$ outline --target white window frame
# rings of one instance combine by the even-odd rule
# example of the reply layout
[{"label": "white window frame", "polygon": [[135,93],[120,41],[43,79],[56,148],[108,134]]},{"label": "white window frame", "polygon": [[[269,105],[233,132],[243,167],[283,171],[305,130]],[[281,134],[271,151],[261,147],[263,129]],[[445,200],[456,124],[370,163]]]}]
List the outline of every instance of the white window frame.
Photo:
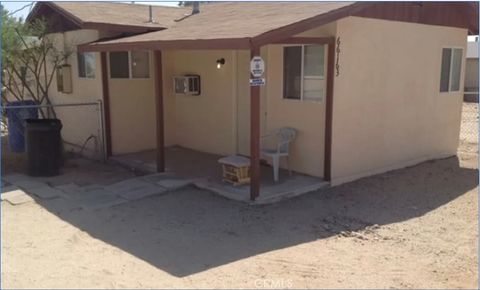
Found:
[{"label": "white window frame", "polygon": [[150,51],[146,50],[138,50],[141,52],[147,52],[148,56],[148,64],[149,62],[148,71],[148,77],[133,77],[132,64],[132,51],[127,51],[128,53],[128,74],[129,74],[128,78],[113,78],[111,77],[110,64],[110,52],[108,55],[108,62],[109,78],[115,80],[126,80],[124,79],[132,80],[147,80],[151,78],[151,67],[150,63],[151,59],[151,55]]},{"label": "white window frame", "polygon": [[[282,94],[281,96],[282,100],[288,101],[320,103],[324,103],[326,98],[326,90],[325,94],[321,100],[310,100],[312,99],[306,100],[304,98],[304,78],[313,79],[324,80],[326,85],[327,61],[328,61],[327,57],[328,49],[325,48],[328,47],[324,44],[283,44],[282,47]],[[284,85],[285,77],[283,69],[285,64],[284,63],[284,47],[302,47],[301,60],[301,76],[300,89],[300,99],[292,99],[284,97]],[[304,64],[305,50],[305,46],[310,46],[313,45],[324,45],[324,67],[323,76],[320,77],[316,76],[304,76]]]},{"label": "white window frame", "polygon": [[[76,57],[77,57],[77,72],[78,78],[85,79],[96,79],[97,75],[96,71],[97,65],[97,54],[94,52],[78,52]],[[85,59],[85,57],[82,59],[84,60],[85,76],[80,76],[80,70],[79,72],[80,64],[80,59],[78,56],[80,54],[86,54],[89,53],[93,54],[95,62],[94,69],[93,74],[94,72],[93,78],[92,76],[88,76],[87,73],[86,69],[87,67]]]},{"label": "white window frame", "polygon": [[[440,91],[441,94],[445,94],[457,92],[460,92],[462,87],[461,76],[462,78],[462,72],[464,65],[464,48],[462,47],[448,46],[444,46],[441,50],[440,55],[441,59],[440,64],[440,74],[442,70],[442,64],[443,50],[446,49],[450,49],[451,51],[450,65],[449,74],[449,79],[448,90],[446,91]],[[451,85],[452,87],[452,79],[453,59],[453,50],[455,49],[460,49],[462,53],[461,56],[461,63],[459,79],[459,86],[458,90],[452,90]],[[441,81],[441,76],[438,88],[439,87],[440,89]]]}]

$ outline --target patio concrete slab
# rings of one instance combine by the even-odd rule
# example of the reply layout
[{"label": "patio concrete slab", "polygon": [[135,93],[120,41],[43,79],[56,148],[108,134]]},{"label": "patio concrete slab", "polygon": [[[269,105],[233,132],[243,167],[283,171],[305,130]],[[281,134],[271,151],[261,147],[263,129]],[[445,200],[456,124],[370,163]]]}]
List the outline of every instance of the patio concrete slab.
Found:
[{"label": "patio concrete slab", "polygon": [[98,184],[89,184],[87,185],[79,187],[82,188],[80,189],[86,192],[90,191],[94,191],[102,189],[104,189],[104,186],[102,186]]},{"label": "patio concrete slab", "polygon": [[121,197],[130,200],[136,200],[144,198],[148,196],[164,193],[168,190],[167,189],[162,187],[149,184],[148,186],[144,186],[140,188],[133,189],[126,191],[121,192],[119,195]]},{"label": "patio concrete slab", "polygon": [[78,184],[72,183],[68,183],[70,184],[65,184],[57,186],[55,188],[62,191],[61,197],[68,199],[80,199],[86,195],[88,195],[86,191],[81,188]]},{"label": "patio concrete slab", "polygon": [[77,200],[80,207],[86,210],[95,210],[121,204],[127,202],[127,200],[112,195],[104,194],[101,192],[96,192],[92,191],[87,195],[83,198]]},{"label": "patio concrete slab", "polygon": [[172,178],[176,177],[174,172],[161,172],[163,173],[158,173],[146,175],[141,177],[141,179],[151,183],[156,183],[159,181]]},{"label": "patio concrete slab", "polygon": [[134,178],[125,180],[106,186],[105,185],[105,189],[115,194],[121,194],[127,192],[132,191],[151,186],[152,184],[141,178]]},{"label": "patio concrete slab", "polygon": [[40,198],[45,199],[50,199],[62,196],[63,192],[58,189],[51,187],[47,185],[43,185],[45,186],[31,188],[25,190],[28,192],[35,195]]},{"label": "patio concrete slab", "polygon": [[100,195],[104,195],[115,196],[110,192],[103,189],[93,190],[89,191],[85,191],[80,189],[81,190],[75,191],[65,192],[62,196],[67,199],[73,200],[77,202],[78,202],[85,199],[93,199],[97,196]]},{"label": "patio concrete slab", "polygon": [[56,198],[54,199],[44,200],[42,203],[46,204],[49,209],[50,210],[55,212],[58,213],[70,212],[74,210],[79,210],[81,209],[81,205],[73,200],[64,198]]},{"label": "patio concrete slab", "polygon": [[1,198],[2,202],[4,200],[8,202],[13,205],[17,205],[25,203],[34,201],[34,199],[21,189],[17,189],[17,190],[10,191],[8,192],[2,193]]},{"label": "patio concrete slab", "polygon": [[74,183],[67,183],[69,184],[64,184],[56,186],[55,187],[55,188],[60,190],[64,192],[65,193],[77,192],[81,190],[81,188],[78,184]]},{"label": "patio concrete slab", "polygon": [[12,184],[26,190],[48,186],[46,183],[34,180],[30,177],[27,177],[30,179],[21,180],[12,182]]},{"label": "patio concrete slab", "polygon": [[[166,168],[172,172],[170,177],[166,177],[162,175],[151,175],[150,181],[169,190],[175,189],[191,183],[200,188],[212,191],[227,198],[244,202],[251,203],[249,193],[250,189],[249,185],[235,186],[222,181],[222,169],[218,161],[222,156],[197,151],[177,146],[172,146],[165,149],[166,157]],[[281,169],[279,173],[280,181],[274,183],[273,176],[273,171],[271,167],[263,165],[261,167],[261,184],[260,195],[253,204],[260,204],[271,203],[327,187],[329,183],[320,178],[297,173],[290,175],[287,170]],[[155,164],[156,156],[156,150],[147,150],[120,156],[113,157],[115,160],[133,167],[137,164],[141,164],[143,168],[147,164]],[[189,180],[184,182],[180,179]],[[143,178],[147,180],[148,176]]]},{"label": "patio concrete slab", "polygon": [[32,178],[24,174],[14,173],[11,174],[7,174],[2,176],[2,180],[6,181],[13,184],[13,183],[21,181],[29,180]]},{"label": "patio concrete slab", "polygon": [[173,178],[170,178],[162,180],[156,182],[156,184],[169,190],[174,190],[182,188],[194,183],[194,182],[198,180],[194,179]]}]

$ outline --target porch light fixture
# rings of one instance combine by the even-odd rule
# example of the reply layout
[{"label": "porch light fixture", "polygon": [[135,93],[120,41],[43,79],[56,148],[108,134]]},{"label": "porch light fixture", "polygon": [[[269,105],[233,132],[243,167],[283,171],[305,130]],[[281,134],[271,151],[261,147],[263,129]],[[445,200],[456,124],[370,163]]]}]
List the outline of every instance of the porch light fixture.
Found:
[{"label": "porch light fixture", "polygon": [[217,65],[217,69],[220,69],[225,63],[225,59],[223,58],[221,58],[216,61]]}]

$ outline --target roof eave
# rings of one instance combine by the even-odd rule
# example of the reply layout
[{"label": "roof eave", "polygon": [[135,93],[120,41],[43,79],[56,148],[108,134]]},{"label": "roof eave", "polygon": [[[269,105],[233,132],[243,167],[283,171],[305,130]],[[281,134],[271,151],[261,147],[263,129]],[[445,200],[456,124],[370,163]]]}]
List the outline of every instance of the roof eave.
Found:
[{"label": "roof eave", "polygon": [[75,24],[81,27],[84,25],[84,22],[79,18],[65,10],[60,7],[53,2],[37,2],[32,10],[29,14],[26,19],[26,22],[30,22],[34,18],[39,16],[38,14],[40,9],[45,6],[50,8],[56,12],[60,14],[71,21]]},{"label": "roof eave", "polygon": [[199,39],[179,40],[157,41],[142,41],[134,42],[112,43],[98,43],[98,42],[82,44],[77,47],[79,52],[98,52],[123,51],[127,50],[131,51],[140,50],[157,50],[180,49],[251,49],[251,38],[229,38],[227,39]]},{"label": "roof eave", "polygon": [[111,23],[95,22],[86,22],[77,17],[64,9],[60,7],[53,2],[37,2],[32,10],[26,18],[26,22],[30,22],[34,19],[41,16],[40,15],[42,7],[48,7],[50,8],[64,17],[81,29],[90,29],[101,30],[116,31],[130,33],[141,33],[152,32],[162,30],[167,28],[163,26],[157,26],[157,27],[149,25],[142,26],[140,25],[131,25]]}]

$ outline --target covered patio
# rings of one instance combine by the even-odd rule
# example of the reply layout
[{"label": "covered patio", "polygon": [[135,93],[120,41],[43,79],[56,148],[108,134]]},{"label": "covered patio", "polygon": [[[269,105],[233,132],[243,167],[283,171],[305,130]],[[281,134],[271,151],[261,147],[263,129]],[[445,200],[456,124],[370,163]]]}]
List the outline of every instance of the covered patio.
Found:
[{"label": "covered patio", "polygon": [[[134,49],[145,50],[151,47],[109,47],[101,52],[102,75],[105,104],[107,155],[114,160],[123,164],[149,172],[175,172],[178,176],[193,181],[196,186],[213,191],[230,199],[257,201],[257,203],[268,202],[316,190],[327,185],[330,179],[331,131],[335,37],[296,37],[267,39],[250,46],[250,58],[261,56],[261,47],[269,44],[280,45],[316,45],[325,47],[326,66],[325,101],[317,105],[301,104],[316,109],[309,111],[311,115],[321,116],[323,120],[313,125],[313,135],[310,127],[309,136],[314,136],[318,143],[302,143],[308,146],[314,145],[314,155],[303,155],[303,161],[311,159],[310,164],[316,167],[317,173],[311,175],[296,173],[290,176],[284,169],[280,169],[280,180],[275,183],[272,174],[272,168],[263,163],[261,152],[261,139],[263,134],[268,133],[263,126],[263,115],[261,90],[260,86],[249,86],[248,104],[245,108],[245,117],[242,122],[237,119],[233,124],[235,128],[222,133],[215,132],[215,139],[219,142],[228,143],[235,139],[234,143],[246,141],[243,152],[239,149],[215,150],[215,147],[197,151],[171,145],[178,145],[199,150],[195,147],[202,138],[197,135],[196,139],[186,138],[182,140],[185,145],[168,140],[172,130],[176,132],[178,124],[172,124],[169,116],[172,97],[165,84],[170,81],[167,67],[171,65],[162,50],[151,50],[153,56],[155,115],[155,149],[120,155],[112,150],[110,104],[116,98],[109,91],[107,52],[122,49]],[[249,158],[250,183],[246,185],[236,186],[222,182],[222,168],[218,161],[222,156],[239,154]],[[283,120],[284,125],[302,131],[300,116],[291,115],[288,120]],[[213,39],[206,47],[204,43],[198,47],[193,42],[190,49],[205,51],[217,48],[217,42]],[[223,48],[234,51],[239,49],[248,52],[246,45],[233,42]],[[196,108],[192,102],[188,108],[191,114],[200,114],[201,108]],[[186,127],[183,134],[195,134],[195,129]],[[104,49],[91,44],[82,49]],[[268,84],[279,84],[265,76]],[[241,78],[248,82],[248,74],[242,74]],[[243,129],[244,135],[240,137],[238,131]],[[209,106],[218,106],[214,101]],[[171,46],[166,52],[173,51]],[[244,63],[248,63],[248,59],[243,59]],[[306,112],[299,110],[300,115]],[[217,124],[223,120],[218,119]],[[235,101],[234,95],[231,101]],[[293,162],[299,161],[294,158]],[[183,45],[179,43],[179,48]]]},{"label": "covered patio", "polygon": [[[120,163],[149,172],[174,172],[180,177],[195,181],[195,185],[218,193],[232,199],[262,202],[313,191],[328,185],[331,178],[332,109],[333,101],[335,54],[335,24],[331,24],[333,19],[321,15],[310,18],[307,24],[300,22],[270,31],[260,28],[256,31],[248,31],[249,37],[227,38],[210,33],[199,36],[200,29],[185,39],[178,39],[168,30],[142,35],[84,44],[78,47],[80,51],[99,51],[101,56],[102,82],[105,107],[106,139],[106,150],[109,157]],[[152,58],[154,113],[154,142],[156,148],[140,152],[136,151],[119,152],[113,149],[112,143],[111,104],[116,98],[116,93],[111,92],[109,86],[109,53],[118,51],[149,51]],[[321,67],[321,97],[315,102],[300,102],[282,97],[282,82],[278,60],[285,46],[294,46],[303,50],[307,46],[314,46],[320,50],[318,58],[322,58]],[[291,127],[300,132],[296,154],[293,160],[293,170],[298,172],[290,176],[284,169],[280,169],[280,181],[274,182],[272,168],[263,163],[261,139],[264,134],[283,127]],[[250,183],[246,185],[236,186],[222,182],[222,168],[217,159],[230,155],[241,155],[249,158]],[[199,99],[175,98],[170,85],[172,76],[190,74],[202,74],[202,95]],[[249,60],[260,57],[265,59],[266,73],[262,77],[267,86],[248,86],[249,78],[255,80],[258,76],[251,75],[248,69]],[[198,72],[199,67],[210,67],[214,61],[207,62],[217,52],[220,60],[227,59],[228,70]],[[200,126],[198,120],[209,114],[213,116],[227,115],[226,119],[209,118]],[[272,119],[270,123],[265,121],[267,113],[264,102],[269,102],[268,114]],[[210,128],[218,124],[224,124],[222,132]],[[177,59],[172,61],[172,56],[178,53]],[[224,86],[223,90],[215,90],[218,86]],[[196,53],[194,58],[186,52]],[[228,104],[218,102],[232,100]],[[201,13],[196,18],[206,17]],[[208,136],[201,135],[208,130]],[[191,66],[194,61],[199,66]],[[128,132],[124,128],[121,134]],[[271,56],[264,52],[271,51]],[[310,122],[305,122],[306,115]]]},{"label": "covered patio", "polygon": [[[222,168],[218,161],[222,156],[198,151],[177,146],[165,147],[165,174],[171,174],[175,180],[178,178],[180,182],[193,185],[203,189],[207,189],[227,198],[239,201],[244,201],[248,202],[250,199],[250,189],[249,185],[234,186],[222,180]],[[327,187],[329,183],[320,178],[310,176],[294,172],[290,175],[287,170],[280,169],[279,181],[274,183],[272,167],[267,164],[260,164],[260,180],[261,194],[255,201],[256,204],[271,203],[312,191]],[[112,161],[126,167],[131,168],[147,173],[155,173],[157,170],[156,158],[157,154],[156,150],[147,150],[145,151],[111,157]]]}]

